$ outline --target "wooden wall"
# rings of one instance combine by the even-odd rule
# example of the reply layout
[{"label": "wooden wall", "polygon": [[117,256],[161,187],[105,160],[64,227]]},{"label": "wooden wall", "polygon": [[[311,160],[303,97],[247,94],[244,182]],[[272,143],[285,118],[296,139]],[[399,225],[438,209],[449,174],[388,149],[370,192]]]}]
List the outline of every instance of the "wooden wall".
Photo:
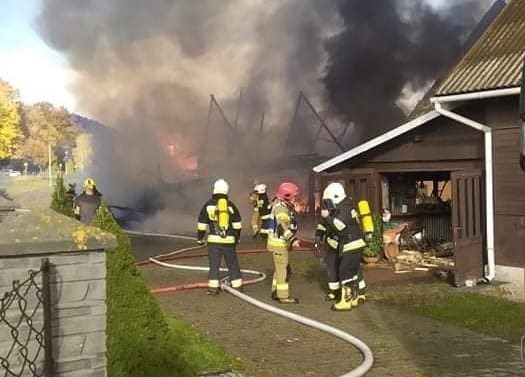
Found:
[{"label": "wooden wall", "polygon": [[487,122],[493,129],[494,155],[494,180],[495,210],[495,242],[496,264],[520,267],[525,267],[525,174],[519,166],[520,140],[520,123],[518,117],[518,98],[509,97],[487,103]]}]

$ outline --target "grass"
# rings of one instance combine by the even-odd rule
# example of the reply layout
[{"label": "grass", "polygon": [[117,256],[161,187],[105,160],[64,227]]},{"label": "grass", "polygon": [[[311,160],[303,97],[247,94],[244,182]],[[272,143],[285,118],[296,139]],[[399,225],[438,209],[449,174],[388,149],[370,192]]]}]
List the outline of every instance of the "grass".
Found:
[{"label": "grass", "polygon": [[373,294],[380,302],[433,319],[469,329],[480,333],[514,342],[520,342],[521,337],[525,334],[525,303],[511,301],[505,298],[497,288],[479,287],[475,289],[485,293],[471,292],[466,292],[460,288],[451,287],[444,283],[419,283],[415,284],[395,285],[374,288],[378,290]]},{"label": "grass", "polygon": [[32,176],[26,176],[24,177],[17,177],[13,178],[7,177],[2,177],[0,180],[0,187],[7,193],[9,197],[16,197],[22,194],[32,192],[36,190],[48,189],[51,194],[51,188],[49,188],[49,182],[46,178],[42,177]]},{"label": "grass", "polygon": [[182,349],[182,352],[180,356],[184,363],[194,367],[201,371],[209,371],[207,372],[232,370],[243,371],[244,367],[238,358],[234,357],[223,349],[222,347],[211,341],[202,334],[194,327],[171,317],[167,317],[168,325],[170,330],[179,341]]},{"label": "grass", "polygon": [[416,305],[414,309],[416,313],[438,320],[467,328],[477,332],[504,339],[513,342],[520,342],[521,336],[525,335],[525,304],[511,301],[501,298],[475,293],[462,293],[445,297],[437,301],[433,304]]}]

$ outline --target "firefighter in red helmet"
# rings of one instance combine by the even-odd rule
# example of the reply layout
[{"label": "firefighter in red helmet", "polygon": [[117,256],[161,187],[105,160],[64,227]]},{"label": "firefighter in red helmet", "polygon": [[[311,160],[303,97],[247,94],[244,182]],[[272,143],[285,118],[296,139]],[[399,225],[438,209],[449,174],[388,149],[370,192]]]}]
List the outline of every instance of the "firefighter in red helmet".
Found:
[{"label": "firefighter in red helmet", "polygon": [[293,304],[298,303],[298,299],[291,296],[287,277],[288,255],[292,247],[299,247],[300,243],[296,236],[297,227],[296,214],[294,207],[294,202],[299,193],[299,189],[296,184],[289,182],[283,182],[278,188],[277,192],[270,206],[271,209],[268,227],[267,250],[273,253],[274,268],[274,272],[272,284],[272,298],[284,304]]}]

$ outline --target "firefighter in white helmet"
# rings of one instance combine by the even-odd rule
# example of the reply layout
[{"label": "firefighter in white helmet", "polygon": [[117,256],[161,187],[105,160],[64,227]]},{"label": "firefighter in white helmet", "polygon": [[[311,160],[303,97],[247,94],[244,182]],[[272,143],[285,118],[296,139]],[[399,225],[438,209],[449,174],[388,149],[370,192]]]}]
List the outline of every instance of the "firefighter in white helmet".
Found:
[{"label": "firefighter in white helmet", "polygon": [[223,256],[229,271],[230,283],[233,289],[242,289],[242,281],[240,267],[236,252],[236,246],[239,240],[242,226],[240,212],[232,201],[228,199],[229,187],[228,183],[224,179],[220,179],[214,182],[212,196],[203,206],[198,216],[197,231],[197,242],[204,245],[204,238],[207,233],[208,256],[209,266],[208,289],[208,294],[214,296],[219,293],[219,285],[221,260]]},{"label": "firefighter in white helmet", "polygon": [[[363,249],[366,245],[364,233],[372,233],[370,212],[365,213],[366,219],[362,218],[352,199],[347,196],[341,183],[335,182],[329,184],[323,192],[323,201],[324,207],[321,211],[321,221],[317,224],[315,247],[319,247],[319,243],[326,242],[327,246],[326,257],[328,281],[328,292],[325,300],[337,300],[331,310],[340,311],[350,310],[361,302],[365,300],[365,283],[360,268],[360,263]],[[365,212],[369,204],[363,201],[358,204]],[[362,226],[366,222],[366,228],[364,232]]]},{"label": "firefighter in white helmet", "polygon": [[260,183],[255,185],[253,190],[250,196],[252,207],[252,217],[251,222],[253,238],[255,238],[260,234],[264,238],[266,238],[268,233],[268,224],[270,217],[270,211],[269,200],[267,194],[267,189],[266,184]]}]

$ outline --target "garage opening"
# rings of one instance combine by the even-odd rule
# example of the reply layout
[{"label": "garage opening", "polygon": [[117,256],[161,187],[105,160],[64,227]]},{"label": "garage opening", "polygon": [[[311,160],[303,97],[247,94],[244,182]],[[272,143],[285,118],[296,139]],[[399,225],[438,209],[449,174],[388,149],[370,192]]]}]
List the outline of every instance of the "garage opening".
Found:
[{"label": "garage opening", "polygon": [[434,267],[453,269],[454,265],[453,257],[454,253],[454,247],[452,199],[453,191],[450,171],[440,171],[438,172],[408,172],[386,173],[380,174],[381,184],[381,201],[384,226],[384,252],[387,259],[396,260],[396,270],[403,271],[417,268],[422,269]]}]

